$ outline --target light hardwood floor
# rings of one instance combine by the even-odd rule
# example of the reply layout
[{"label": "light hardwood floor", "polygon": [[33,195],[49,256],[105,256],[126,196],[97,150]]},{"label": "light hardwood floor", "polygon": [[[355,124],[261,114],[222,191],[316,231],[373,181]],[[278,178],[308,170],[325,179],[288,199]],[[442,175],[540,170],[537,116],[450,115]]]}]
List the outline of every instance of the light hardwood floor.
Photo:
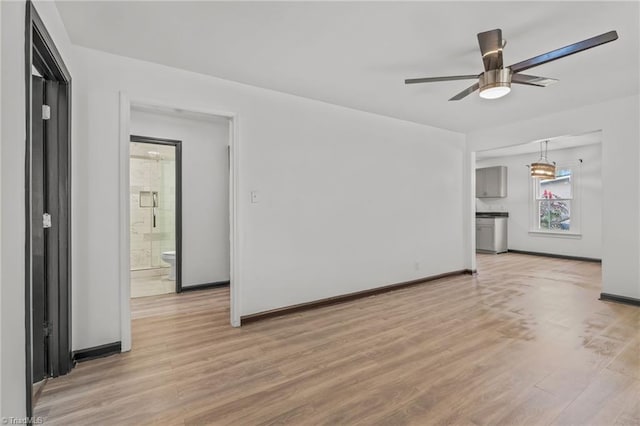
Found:
[{"label": "light hardwood floor", "polygon": [[42,394],[35,415],[48,417],[48,424],[74,425],[78,424],[247,425],[270,424],[315,425],[485,424],[640,425],[640,308],[598,300],[601,271],[598,264],[513,254],[479,256],[479,275],[453,277],[368,298],[250,324],[237,330],[229,326],[228,288],[133,300],[133,352],[80,364],[69,375],[49,381]]}]

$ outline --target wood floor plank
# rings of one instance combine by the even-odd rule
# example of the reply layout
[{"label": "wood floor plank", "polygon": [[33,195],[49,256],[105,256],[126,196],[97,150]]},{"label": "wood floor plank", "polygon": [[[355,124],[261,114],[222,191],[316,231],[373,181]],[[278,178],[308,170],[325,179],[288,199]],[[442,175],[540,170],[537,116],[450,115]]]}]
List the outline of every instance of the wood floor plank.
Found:
[{"label": "wood floor plank", "polygon": [[224,288],[132,299],[133,351],[79,364],[69,375],[47,381],[34,414],[46,417],[50,425],[144,425],[347,425],[454,424],[459,425],[640,424],[640,310],[636,307],[600,301],[600,264],[509,253],[500,255],[479,255],[477,276],[456,276],[361,299],[257,322],[237,329],[229,325],[229,288]]},{"label": "wood floor plank", "polygon": [[618,417],[620,413],[627,403],[627,396],[633,388],[635,380],[627,376],[605,369],[588,386],[566,409],[562,411],[552,424],[557,425],[599,425],[612,424]]}]

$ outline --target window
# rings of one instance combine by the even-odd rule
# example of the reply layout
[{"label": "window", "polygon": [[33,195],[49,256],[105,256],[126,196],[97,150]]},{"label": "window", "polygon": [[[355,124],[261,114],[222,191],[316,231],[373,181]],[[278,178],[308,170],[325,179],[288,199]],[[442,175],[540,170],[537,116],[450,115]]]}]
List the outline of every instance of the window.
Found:
[{"label": "window", "polygon": [[574,201],[574,176],[573,169],[566,167],[562,168],[556,167],[556,178],[547,180],[533,179],[534,195],[534,231],[559,232],[576,231],[575,226],[572,227],[572,209]]}]

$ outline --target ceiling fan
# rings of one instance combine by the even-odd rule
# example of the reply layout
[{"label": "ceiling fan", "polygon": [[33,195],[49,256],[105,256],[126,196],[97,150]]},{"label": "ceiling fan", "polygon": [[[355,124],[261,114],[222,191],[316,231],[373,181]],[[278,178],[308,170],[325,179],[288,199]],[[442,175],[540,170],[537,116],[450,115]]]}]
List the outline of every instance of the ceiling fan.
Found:
[{"label": "ceiling fan", "polygon": [[458,101],[479,89],[479,96],[486,99],[496,99],[510,93],[512,83],[541,87],[545,87],[558,81],[556,79],[534,76],[520,73],[526,70],[609,42],[616,40],[618,36],[616,31],[612,31],[530,58],[507,67],[503,67],[503,50],[507,42],[502,37],[502,29],[496,29],[476,34],[479,44],[484,66],[484,72],[477,74],[406,79],[404,84],[410,84],[473,79],[478,79],[476,83],[452,97],[449,101]]}]

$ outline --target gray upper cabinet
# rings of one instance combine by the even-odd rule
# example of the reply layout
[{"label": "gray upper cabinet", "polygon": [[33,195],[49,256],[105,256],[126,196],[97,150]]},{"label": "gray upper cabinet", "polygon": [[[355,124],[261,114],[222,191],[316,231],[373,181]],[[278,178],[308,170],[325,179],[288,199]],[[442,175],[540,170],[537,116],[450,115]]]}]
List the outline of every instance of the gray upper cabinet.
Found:
[{"label": "gray upper cabinet", "polygon": [[502,198],[507,197],[507,166],[496,166],[494,167],[480,168],[476,169],[476,198]]}]

